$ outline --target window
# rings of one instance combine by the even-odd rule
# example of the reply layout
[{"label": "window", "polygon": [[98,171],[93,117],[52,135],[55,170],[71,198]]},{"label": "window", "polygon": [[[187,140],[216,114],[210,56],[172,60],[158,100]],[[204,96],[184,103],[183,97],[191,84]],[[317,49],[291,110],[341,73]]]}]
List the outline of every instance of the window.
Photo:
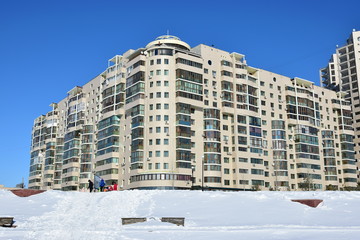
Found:
[{"label": "window", "polygon": [[153,87],[153,81],[150,82],[150,87]]},{"label": "window", "polygon": [[160,169],[160,163],[155,163],[155,169]]},{"label": "window", "polygon": [[169,164],[168,163],[164,163],[163,165],[164,169],[169,169]]},{"label": "window", "polygon": [[149,145],[152,145],[153,144],[153,140],[151,138],[149,141]]},{"label": "window", "polygon": [[153,110],[153,104],[150,104],[149,106],[150,110]]},{"label": "window", "polygon": [[169,145],[169,139],[164,139],[164,145]]},{"label": "window", "polygon": [[156,70],[156,75],[161,75],[161,70]]},{"label": "window", "polygon": [[169,115],[164,115],[164,121],[169,121]]},{"label": "window", "polygon": [[150,65],[154,65],[154,60],[150,60]]},{"label": "window", "polygon": [[148,163],[148,169],[151,170],[152,168],[152,163]]},{"label": "window", "polygon": [[156,95],[157,98],[161,98],[161,92],[157,92]]},{"label": "window", "polygon": [[248,159],[246,158],[242,158],[240,157],[239,156],[238,161],[241,162],[247,163],[248,161]]},{"label": "window", "polygon": [[156,139],[156,145],[160,145],[161,143],[161,139]]},{"label": "window", "polygon": [[164,94],[164,98],[169,98],[169,92],[165,92]]},{"label": "window", "polygon": [[161,157],[161,151],[156,151],[155,154],[156,157]]},{"label": "window", "polygon": [[149,121],[152,122],[153,120],[153,116],[149,116]]},{"label": "window", "polygon": [[169,151],[164,151],[164,157],[169,157]]},{"label": "window", "polygon": [[169,81],[164,81],[164,86],[169,86]]},{"label": "window", "polygon": [[247,123],[246,118],[246,116],[241,115],[237,115],[237,122],[239,123],[246,124]]},{"label": "window", "polygon": [[161,131],[161,127],[156,127],[156,133],[160,133]]},{"label": "window", "polygon": [[161,86],[161,81],[156,81],[156,86]]},{"label": "window", "polygon": [[157,64],[161,64],[161,59],[157,59]]},{"label": "window", "polygon": [[156,115],[156,121],[161,121],[161,115]]},{"label": "window", "polygon": [[164,70],[164,75],[169,75],[169,70]]},{"label": "window", "polygon": [[153,97],[153,93],[150,93],[150,99],[154,98]]},{"label": "window", "polygon": [[169,109],[169,104],[164,104],[164,109]]},{"label": "window", "polygon": [[212,74],[213,78],[216,78],[216,71],[212,71]]},{"label": "window", "polygon": [[169,59],[164,59],[164,64],[169,64]]},{"label": "window", "polygon": [[149,151],[149,157],[152,157],[153,153],[152,155],[152,151]]}]

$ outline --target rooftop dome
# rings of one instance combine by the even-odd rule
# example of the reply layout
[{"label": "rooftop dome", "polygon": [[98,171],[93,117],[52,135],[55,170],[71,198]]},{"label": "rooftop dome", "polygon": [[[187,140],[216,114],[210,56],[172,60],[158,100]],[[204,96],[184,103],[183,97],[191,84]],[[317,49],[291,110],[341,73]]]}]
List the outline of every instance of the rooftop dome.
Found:
[{"label": "rooftop dome", "polygon": [[190,46],[186,43],[182,41],[178,37],[170,35],[164,35],[157,37],[154,41],[150,42],[146,47],[147,48],[149,48],[155,45],[159,44],[163,44],[171,46],[177,46],[175,47],[185,48],[188,50],[190,50]]}]

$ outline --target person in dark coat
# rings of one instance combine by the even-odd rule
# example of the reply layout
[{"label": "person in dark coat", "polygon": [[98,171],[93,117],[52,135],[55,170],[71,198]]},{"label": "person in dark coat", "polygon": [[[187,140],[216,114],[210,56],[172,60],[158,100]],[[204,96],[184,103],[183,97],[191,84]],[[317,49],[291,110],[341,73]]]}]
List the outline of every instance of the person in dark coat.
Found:
[{"label": "person in dark coat", "polygon": [[99,186],[100,186],[100,191],[103,192],[104,190],[105,184],[106,186],[104,179],[101,179]]},{"label": "person in dark coat", "polygon": [[94,185],[93,182],[90,180],[88,180],[88,188],[90,191],[91,193],[93,190]]}]

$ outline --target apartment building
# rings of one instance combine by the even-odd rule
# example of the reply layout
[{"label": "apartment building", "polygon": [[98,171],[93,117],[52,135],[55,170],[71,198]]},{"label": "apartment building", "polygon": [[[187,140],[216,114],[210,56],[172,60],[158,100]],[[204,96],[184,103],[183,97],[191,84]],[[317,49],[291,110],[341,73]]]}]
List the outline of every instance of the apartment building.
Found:
[{"label": "apartment building", "polygon": [[344,99],[344,94],[316,86],[312,82],[299,78],[291,78],[247,65],[244,55],[235,52],[231,53],[201,44],[193,48],[176,37],[167,35],[159,37],[143,48],[128,51],[109,60],[107,69],[83,86],[76,86],[68,92],[66,98],[53,104],[50,112],[35,119],[32,135],[29,188],[43,189],[76,190],[86,188],[88,179],[93,179],[95,174],[105,179],[108,184],[116,180],[122,189],[163,189],[250,190],[257,189],[266,190],[341,189],[357,186],[350,103]]},{"label": "apartment building", "polygon": [[[360,31],[353,30],[346,42],[346,44],[341,47],[337,46],[336,53],[332,54],[330,59],[326,67],[320,70],[320,75],[322,86],[329,89],[346,93],[345,99],[351,103],[352,111],[351,117],[352,117],[355,134],[354,142],[355,146],[355,159],[357,160],[360,158],[360,110],[359,87],[360,59]],[[358,160],[357,163],[358,170],[360,165]],[[359,179],[359,172],[358,177]]]}]

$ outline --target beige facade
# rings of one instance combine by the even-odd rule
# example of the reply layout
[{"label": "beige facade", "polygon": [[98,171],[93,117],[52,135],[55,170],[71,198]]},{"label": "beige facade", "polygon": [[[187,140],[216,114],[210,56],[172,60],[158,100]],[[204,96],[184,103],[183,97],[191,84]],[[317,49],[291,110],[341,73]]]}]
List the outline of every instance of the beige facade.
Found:
[{"label": "beige facade", "polygon": [[[360,115],[359,84],[360,62],[360,31],[355,31],[355,29],[347,40],[345,45],[340,47],[337,46],[336,53],[332,55],[326,67],[320,70],[320,76],[323,87],[340,91],[345,92],[345,99],[351,103],[353,127],[355,131],[355,136],[354,140],[355,146],[355,158],[357,162],[358,170],[360,166],[358,159],[360,159]],[[359,178],[359,172],[358,174],[358,180]]]},{"label": "beige facade", "polygon": [[193,48],[174,36],[161,36],[143,48],[128,51],[109,60],[108,69],[82,87],[76,87],[69,91],[67,97],[58,103],[52,105],[52,111],[36,119],[33,126],[29,184],[29,188],[75,190],[86,187],[88,179],[93,179],[95,173],[105,179],[108,184],[117,181],[122,189],[214,189],[247,190],[255,189],[270,190],[337,189],[356,186],[356,170],[353,152],[350,104],[343,99],[343,94],[319,87],[304,79],[286,77],[247,65],[243,54],[231,53],[202,44]]}]

